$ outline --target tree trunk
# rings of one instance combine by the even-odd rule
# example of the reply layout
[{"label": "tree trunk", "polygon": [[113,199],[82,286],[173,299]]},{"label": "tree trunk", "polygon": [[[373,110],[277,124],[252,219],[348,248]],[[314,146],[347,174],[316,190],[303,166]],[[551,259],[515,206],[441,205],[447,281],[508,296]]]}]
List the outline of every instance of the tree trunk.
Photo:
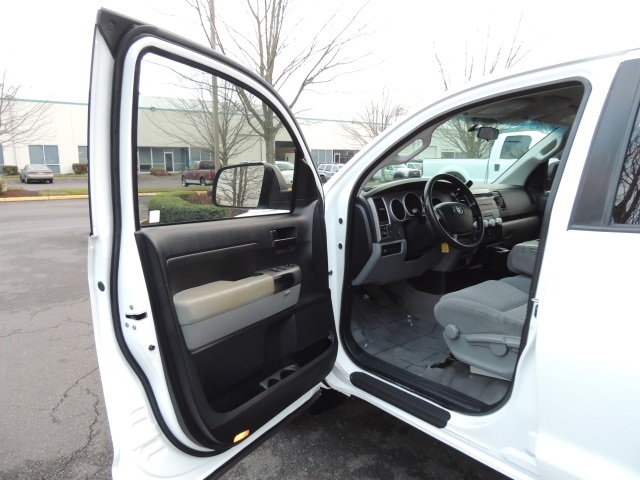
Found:
[{"label": "tree trunk", "polygon": [[275,166],[276,156],[275,141],[277,133],[274,123],[274,113],[267,105],[263,103],[264,121],[264,129],[263,136],[265,143],[266,162]]}]

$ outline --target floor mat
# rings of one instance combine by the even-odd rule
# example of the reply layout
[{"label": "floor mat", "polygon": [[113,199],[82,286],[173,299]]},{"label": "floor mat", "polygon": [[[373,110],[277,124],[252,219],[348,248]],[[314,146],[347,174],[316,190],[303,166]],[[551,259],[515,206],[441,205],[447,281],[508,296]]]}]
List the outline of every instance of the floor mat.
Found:
[{"label": "floor mat", "polygon": [[444,361],[451,355],[443,338],[443,329],[432,316],[420,315],[409,311],[394,301],[385,302],[373,301],[369,295],[356,299],[351,324],[351,331],[354,339],[365,352],[381,360],[421,377],[444,385],[487,404],[492,404],[502,399],[509,386],[509,382],[481,375],[470,373],[469,366],[461,362],[454,361],[444,368],[429,368]]}]

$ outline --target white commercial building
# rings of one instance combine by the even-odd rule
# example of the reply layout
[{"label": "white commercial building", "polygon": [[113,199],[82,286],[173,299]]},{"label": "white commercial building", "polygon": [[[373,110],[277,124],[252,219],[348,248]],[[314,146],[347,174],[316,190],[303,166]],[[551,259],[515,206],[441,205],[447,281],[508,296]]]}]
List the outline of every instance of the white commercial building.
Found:
[{"label": "white commercial building", "polygon": [[[88,111],[87,104],[66,102],[41,102],[48,105],[45,121],[40,124],[37,130],[29,135],[29,141],[22,144],[3,143],[0,147],[0,174],[3,165],[12,165],[21,168],[29,164],[46,164],[56,173],[68,174],[73,172],[72,167],[73,163],[88,163],[87,132]],[[148,171],[152,168],[161,168],[171,172],[180,172],[193,161],[212,158],[210,151],[199,146],[189,144],[163,134],[153,122],[145,121],[145,116],[141,115],[138,136],[138,156],[141,172]],[[341,126],[342,121],[299,117],[298,119],[316,164],[325,163],[346,163],[358,151],[359,146],[350,139]],[[248,161],[264,161],[263,146],[261,142],[257,141],[254,148],[242,156]],[[287,149],[292,146],[285,141],[280,142],[276,137],[276,152],[280,160],[292,160],[287,155]],[[151,116],[154,112],[154,108],[140,107],[146,109]],[[22,102],[35,102],[32,100],[16,100]]]}]

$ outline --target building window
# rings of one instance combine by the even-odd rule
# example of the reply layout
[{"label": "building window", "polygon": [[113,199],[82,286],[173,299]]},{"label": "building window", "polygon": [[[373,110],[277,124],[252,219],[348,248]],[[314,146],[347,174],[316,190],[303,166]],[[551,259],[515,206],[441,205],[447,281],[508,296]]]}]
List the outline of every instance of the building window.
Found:
[{"label": "building window", "polygon": [[140,165],[140,172],[149,172],[152,168],[165,169],[164,148],[152,147],[138,147],[138,161]]},{"label": "building window", "polygon": [[358,150],[333,150],[334,159],[334,163],[340,163],[345,164],[355,156],[358,152]]},{"label": "building window", "polygon": [[189,166],[194,162],[198,161],[212,161],[212,153],[210,150],[206,149],[191,147],[189,150]]},{"label": "building window", "polygon": [[333,150],[312,149],[311,152],[313,161],[317,165],[325,163],[333,163]]},{"label": "building window", "polygon": [[188,168],[189,148],[175,147],[170,149],[165,149],[165,153],[169,150],[171,150],[173,154],[173,172],[181,172]]},{"label": "building window", "polygon": [[88,163],[88,153],[87,146],[78,146],[78,157],[79,163],[83,163],[84,164]]},{"label": "building window", "polygon": [[185,169],[189,152],[187,148],[173,147],[138,147],[138,161],[141,172],[149,172],[152,168],[163,169],[169,172],[179,172]]},{"label": "building window", "polygon": [[468,157],[463,153],[465,152],[460,152],[445,150],[444,149],[441,153],[441,157],[439,158],[446,159],[465,159]]},{"label": "building window", "polygon": [[42,164],[46,165],[55,173],[60,173],[60,166],[58,148],[56,145],[29,145],[29,155],[31,164]]},{"label": "building window", "polygon": [[640,225],[640,112],[639,112],[631,133],[631,137],[626,150],[625,158],[619,182],[613,209],[613,222],[617,224],[623,224]]}]

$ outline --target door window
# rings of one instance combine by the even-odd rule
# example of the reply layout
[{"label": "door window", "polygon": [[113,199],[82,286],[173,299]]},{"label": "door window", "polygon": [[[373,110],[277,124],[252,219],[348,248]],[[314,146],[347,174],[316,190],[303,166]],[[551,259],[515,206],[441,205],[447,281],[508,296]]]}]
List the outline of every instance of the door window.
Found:
[{"label": "door window", "polygon": [[[297,150],[288,131],[282,125],[282,121],[268,104],[247,89],[211,72],[178,62],[153,53],[146,53],[141,60],[138,91],[137,130],[135,137],[139,150],[141,168],[156,167],[156,150],[164,170],[151,188],[138,185],[138,214],[141,227],[163,224],[225,219],[247,214],[247,208],[215,205],[212,196],[213,174],[217,175],[222,167],[251,163],[267,163],[275,165],[276,160],[285,160],[285,155],[297,157]],[[181,185],[181,173],[177,169],[175,151],[188,152],[211,152],[210,162],[200,162],[199,167],[213,170],[203,182],[185,187]],[[246,183],[248,196],[258,198],[262,184],[256,181]],[[260,209],[260,215],[283,211],[278,209]],[[290,194],[283,179],[282,188],[288,199]],[[193,162],[191,169],[197,168],[198,162]]]},{"label": "door window", "polygon": [[640,113],[639,111],[633,126],[630,139],[626,149],[625,158],[617,189],[613,210],[613,223],[620,224],[627,224],[636,225],[640,224]]}]

